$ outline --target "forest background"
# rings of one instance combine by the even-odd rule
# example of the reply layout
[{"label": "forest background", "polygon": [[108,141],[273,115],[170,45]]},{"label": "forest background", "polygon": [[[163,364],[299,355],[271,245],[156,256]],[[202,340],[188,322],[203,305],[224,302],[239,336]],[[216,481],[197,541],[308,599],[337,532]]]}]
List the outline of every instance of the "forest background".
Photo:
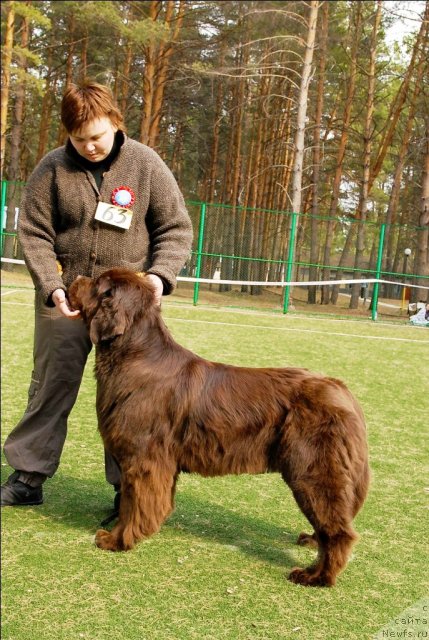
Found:
[{"label": "forest background", "polygon": [[[90,77],[111,87],[125,117],[128,135],[154,148],[172,169],[187,200],[223,205],[211,207],[211,239],[206,249],[207,271],[212,273],[218,254],[254,256],[262,261],[255,268],[247,261],[239,274],[243,279],[268,280],[284,275],[271,270],[281,264],[292,242],[296,244],[297,264],[305,263],[307,280],[330,279],[331,269],[351,269],[356,278],[375,267],[380,238],[379,229],[384,226],[381,273],[406,275],[408,258],[414,282],[429,286],[429,2],[339,1],[321,2],[265,1],[32,1],[2,2],[1,176],[8,189],[5,252],[16,222],[13,213],[19,204],[21,186],[42,156],[66,140],[59,118],[59,104],[66,85]],[[391,40],[392,25],[400,25],[404,9],[414,25],[407,37]],[[336,303],[338,287],[322,287],[321,303]],[[300,213],[296,234],[291,233],[291,215],[270,215],[279,212]],[[428,299],[428,289],[412,290],[413,299]],[[358,306],[359,286],[353,288],[349,306]],[[316,302],[316,287],[308,287],[308,303]],[[231,276],[234,263],[232,259],[222,265]]]}]

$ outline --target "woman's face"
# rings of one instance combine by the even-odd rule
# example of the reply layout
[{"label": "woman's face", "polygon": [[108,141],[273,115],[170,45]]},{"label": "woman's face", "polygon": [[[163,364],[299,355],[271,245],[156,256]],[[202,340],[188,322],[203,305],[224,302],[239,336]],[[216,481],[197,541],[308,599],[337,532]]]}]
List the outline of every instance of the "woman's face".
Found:
[{"label": "woman's face", "polygon": [[90,121],[82,126],[80,129],[69,134],[70,142],[78,153],[87,160],[94,162],[99,162],[107,157],[112,149],[117,128],[112,123],[108,117],[102,117]]}]

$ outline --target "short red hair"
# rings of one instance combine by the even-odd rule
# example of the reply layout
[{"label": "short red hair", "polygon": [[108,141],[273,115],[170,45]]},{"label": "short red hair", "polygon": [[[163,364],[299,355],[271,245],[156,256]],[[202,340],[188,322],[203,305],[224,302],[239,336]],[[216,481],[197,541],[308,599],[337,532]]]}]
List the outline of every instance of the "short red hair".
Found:
[{"label": "short red hair", "polygon": [[108,87],[92,81],[86,81],[79,85],[73,84],[68,85],[63,97],[61,105],[61,120],[67,132],[72,133],[80,130],[82,126],[91,121],[98,118],[108,117],[116,128],[124,131],[125,127],[122,115],[113,97],[112,93]]}]

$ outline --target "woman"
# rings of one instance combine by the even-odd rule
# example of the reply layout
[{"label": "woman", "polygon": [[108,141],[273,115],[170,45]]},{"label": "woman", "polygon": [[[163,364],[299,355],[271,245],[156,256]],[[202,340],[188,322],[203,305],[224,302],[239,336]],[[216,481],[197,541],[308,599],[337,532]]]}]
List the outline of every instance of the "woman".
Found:
[{"label": "woman", "polygon": [[[78,275],[95,277],[108,268],[119,266],[150,274],[158,299],[172,291],[176,283],[176,276],[189,256],[192,240],[192,226],[181,192],[171,172],[156,152],[144,145],[127,137],[122,117],[108,88],[92,81],[79,86],[69,85],[61,102],[61,120],[68,134],[67,144],[48,153],[34,170],[27,184],[20,211],[18,234],[27,266],[35,286],[34,368],[29,389],[29,402],[23,417],[5,441],[4,451],[8,462],[15,470],[1,489],[1,506],[34,505],[43,503],[42,484],[57,471],[67,431],[67,419],[75,403],[91,344],[79,313],[71,308],[67,299],[67,288]],[[114,459],[106,453],[106,479],[120,492],[120,471]],[[118,492],[114,501],[117,508],[120,496]]]}]

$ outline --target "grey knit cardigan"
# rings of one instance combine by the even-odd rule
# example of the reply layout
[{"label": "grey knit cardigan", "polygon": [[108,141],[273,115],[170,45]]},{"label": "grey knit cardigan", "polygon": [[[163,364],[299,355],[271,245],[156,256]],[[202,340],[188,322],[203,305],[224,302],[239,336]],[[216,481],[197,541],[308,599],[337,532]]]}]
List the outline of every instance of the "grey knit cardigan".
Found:
[{"label": "grey knit cardigan", "polygon": [[[118,154],[105,174],[99,192],[93,175],[82,166],[76,163],[64,147],[57,148],[45,156],[32,173],[26,186],[19,216],[18,235],[27,265],[36,289],[47,304],[54,289],[61,288],[65,290],[78,275],[96,277],[106,269],[119,266],[159,275],[164,280],[164,293],[170,293],[176,284],[176,276],[190,255],[192,239],[192,226],[183,198],[173,174],[155,151],[125,136],[124,142]],[[129,188],[135,195],[135,202],[132,206],[133,216],[130,228],[126,231],[93,219],[99,201],[111,203],[112,191],[121,185]],[[57,261],[62,265],[62,276],[59,271]]]}]

